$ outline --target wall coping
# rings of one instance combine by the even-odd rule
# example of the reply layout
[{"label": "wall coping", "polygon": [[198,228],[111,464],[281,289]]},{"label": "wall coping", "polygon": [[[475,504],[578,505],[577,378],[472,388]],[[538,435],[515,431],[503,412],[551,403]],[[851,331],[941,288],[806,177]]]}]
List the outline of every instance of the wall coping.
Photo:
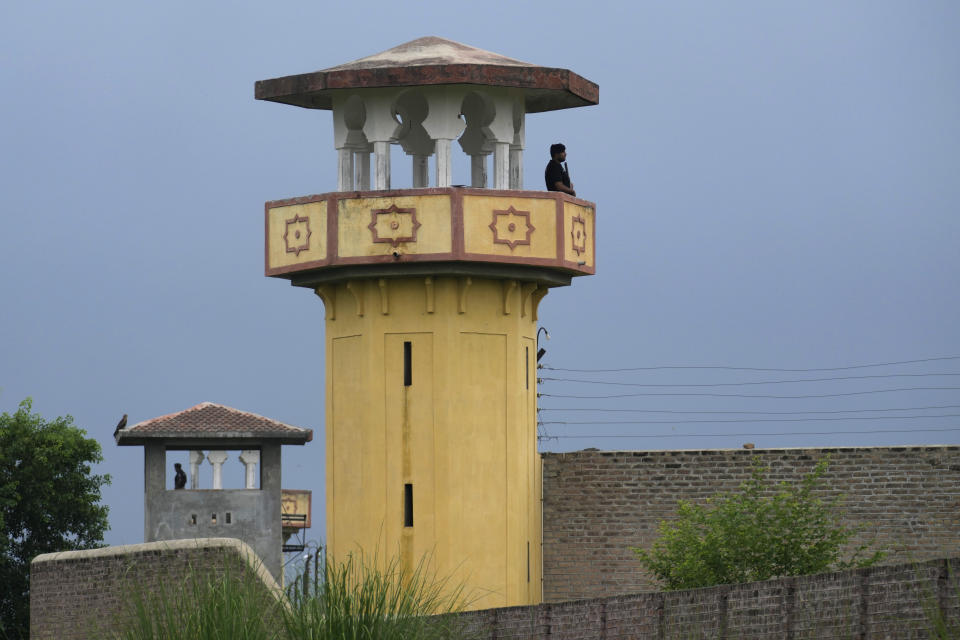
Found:
[{"label": "wall coping", "polygon": [[584,449],[566,452],[541,452],[540,457],[553,456],[562,456],[582,454],[633,454],[637,453],[650,454],[696,453],[740,452],[746,455],[768,452],[785,451],[808,452],[820,452],[824,453],[844,451],[901,451],[908,450],[931,451],[941,451],[960,450],[960,445],[943,444],[939,445],[918,445],[874,446],[846,446],[824,447],[778,447],[746,449],[741,448],[691,449],[648,449],[626,450]]},{"label": "wall coping", "polygon": [[254,550],[240,539],[220,537],[221,538],[195,538],[103,547],[95,549],[58,552],[38,555],[32,560],[31,565],[56,562],[64,562],[100,558],[131,556],[139,554],[161,551],[171,552],[184,550],[209,549],[234,550],[251,570],[255,573],[269,590],[282,595],[282,590]]}]

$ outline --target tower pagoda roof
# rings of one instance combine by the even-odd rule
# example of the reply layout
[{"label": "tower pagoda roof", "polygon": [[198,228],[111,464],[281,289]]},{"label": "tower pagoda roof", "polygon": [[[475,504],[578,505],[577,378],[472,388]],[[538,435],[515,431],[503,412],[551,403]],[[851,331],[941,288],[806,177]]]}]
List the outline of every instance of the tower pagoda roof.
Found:
[{"label": "tower pagoda roof", "polygon": [[312,440],[313,430],[285,424],[272,419],[211,402],[204,402],[182,411],[146,420],[116,432],[117,445],[143,445],[150,442],[189,441],[217,442],[221,440],[235,442],[249,441],[278,440],[283,444],[303,444]]},{"label": "tower pagoda roof", "polygon": [[314,72],[258,81],[255,86],[255,98],[315,109],[332,109],[332,93],[338,90],[460,84],[524,89],[526,112],[530,113],[593,105],[599,103],[599,86],[567,69],[539,66],[431,35],[408,42],[379,53],[350,62]]}]

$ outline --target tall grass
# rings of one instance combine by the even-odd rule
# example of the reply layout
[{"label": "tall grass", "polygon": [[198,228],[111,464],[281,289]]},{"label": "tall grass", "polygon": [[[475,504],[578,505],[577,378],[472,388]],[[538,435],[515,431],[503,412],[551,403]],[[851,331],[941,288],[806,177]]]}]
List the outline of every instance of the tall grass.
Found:
[{"label": "tall grass", "polygon": [[230,570],[218,575],[191,568],[180,582],[166,582],[152,589],[133,589],[129,603],[129,619],[122,623],[114,637],[123,640],[322,640],[335,638],[339,640],[427,640],[464,637],[457,613],[464,608],[463,590],[432,572],[427,558],[411,570],[405,570],[396,558],[381,569],[367,556],[355,553],[339,563],[324,562],[322,579],[294,581],[286,597],[274,595],[250,571]]},{"label": "tall grass", "polygon": [[177,579],[168,578],[152,588],[134,585],[131,589],[127,619],[119,623],[120,631],[114,636],[125,640],[279,640],[286,638],[279,627],[284,615],[284,603],[268,590],[258,578],[237,563],[236,567],[230,564],[221,575],[191,566]]},{"label": "tall grass", "polygon": [[459,637],[458,618],[453,614],[462,610],[465,604],[462,587],[451,585],[447,579],[438,578],[430,568],[429,559],[424,557],[412,570],[405,570],[397,558],[390,560],[385,568],[379,569],[369,556],[359,553],[348,556],[342,563],[325,562],[323,579],[315,582],[313,592],[298,587],[291,595],[291,607],[285,618],[286,630],[290,639],[319,640],[331,638],[356,640],[373,639],[381,640],[404,639],[414,640]]}]

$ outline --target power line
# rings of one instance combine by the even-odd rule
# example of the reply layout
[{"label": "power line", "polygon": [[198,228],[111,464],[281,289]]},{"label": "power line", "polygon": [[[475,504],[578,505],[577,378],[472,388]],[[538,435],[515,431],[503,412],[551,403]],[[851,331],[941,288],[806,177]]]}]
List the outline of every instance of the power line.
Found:
[{"label": "power line", "polygon": [[542,365],[539,367],[546,370],[575,372],[621,372],[632,371],[700,369],[779,372],[800,372],[837,371],[920,363],[953,360],[960,360],[960,356],[945,356],[929,358],[890,362],[865,364],[836,367],[810,368],[767,368],[711,365],[670,365],[643,367],[599,369],[558,368]]},{"label": "power line", "polygon": [[742,410],[738,411],[728,410],[685,410],[610,408],[561,408],[539,407],[537,411],[561,412],[559,411],[582,412],[652,413],[685,414],[735,414],[758,415],[798,415],[821,414],[837,414],[906,411],[914,411],[938,409],[949,409],[960,408],[960,405],[938,405],[936,406],[893,408],[863,409],[815,411],[764,411]]},{"label": "power line", "polygon": [[890,420],[924,418],[935,418],[960,417],[960,414],[940,414],[938,415],[889,416],[857,416],[834,418],[782,418],[760,419],[708,420],[623,421],[544,421],[540,424],[549,425],[571,425],[604,424],[639,425],[650,424],[679,424],[714,423],[799,422],[835,421],[862,420]]},{"label": "power line", "polygon": [[719,387],[764,385],[819,382],[848,380],[881,379],[903,377],[915,378],[944,376],[955,377],[960,376],[960,373],[920,373],[916,374],[885,374],[858,376],[847,376],[820,378],[813,378],[793,380],[758,381],[723,383],[677,383],[673,384],[655,383],[632,383],[546,377],[538,378],[540,382],[546,381],[567,382],[586,384],[649,388],[674,387]]},{"label": "power line", "polygon": [[760,395],[701,393],[659,392],[647,392],[604,395],[581,395],[538,393],[538,397],[570,398],[583,399],[605,399],[631,397],[660,396],[680,396],[713,397],[784,399],[803,399],[837,397],[911,391],[933,391],[960,390],[960,387],[915,387],[913,388],[902,388],[882,389],[831,394],[783,395]]},{"label": "power line", "polygon": [[949,432],[960,431],[960,426],[950,428],[925,428],[905,430],[900,429],[890,430],[835,431],[821,432],[789,432],[767,433],[743,433],[701,434],[684,433],[680,434],[639,434],[617,435],[565,435],[549,436],[554,439],[589,439],[602,438],[606,439],[615,438],[631,439],[642,438],[715,437],[797,436],[819,435],[864,434],[895,433],[938,432]]}]

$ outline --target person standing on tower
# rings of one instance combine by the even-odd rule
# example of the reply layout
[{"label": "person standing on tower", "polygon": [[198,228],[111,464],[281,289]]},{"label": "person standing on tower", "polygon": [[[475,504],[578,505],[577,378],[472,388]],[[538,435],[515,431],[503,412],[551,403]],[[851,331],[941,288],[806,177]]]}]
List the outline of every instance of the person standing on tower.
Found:
[{"label": "person standing on tower", "polygon": [[551,144],[550,151],[551,158],[545,170],[545,177],[546,187],[548,191],[558,191],[566,193],[570,195],[576,196],[576,193],[570,180],[569,173],[565,163],[566,159],[566,154],[565,145],[561,143]]}]

